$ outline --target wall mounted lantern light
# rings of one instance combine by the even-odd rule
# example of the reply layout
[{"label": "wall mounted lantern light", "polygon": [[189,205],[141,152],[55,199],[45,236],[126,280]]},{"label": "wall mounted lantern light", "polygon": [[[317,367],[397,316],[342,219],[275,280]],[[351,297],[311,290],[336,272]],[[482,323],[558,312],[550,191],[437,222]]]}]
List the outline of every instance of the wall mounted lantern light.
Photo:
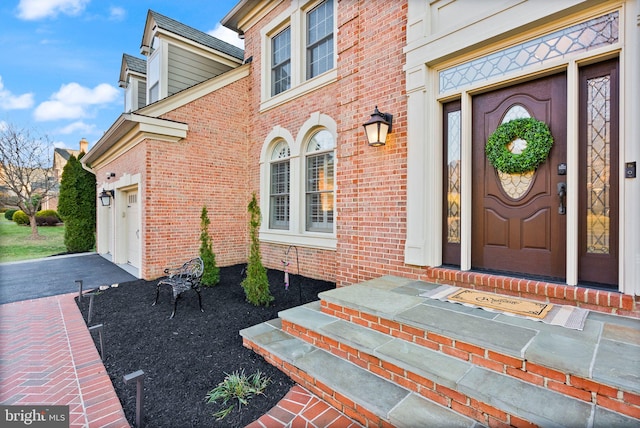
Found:
[{"label": "wall mounted lantern light", "polygon": [[370,146],[381,146],[385,145],[387,136],[392,130],[392,115],[387,113],[381,113],[376,106],[373,114],[371,114],[371,118],[363,125],[367,136],[368,142]]},{"label": "wall mounted lantern light", "polygon": [[102,206],[110,206],[111,200],[111,199],[114,195],[114,191],[112,190],[107,190],[103,189],[99,196]]}]

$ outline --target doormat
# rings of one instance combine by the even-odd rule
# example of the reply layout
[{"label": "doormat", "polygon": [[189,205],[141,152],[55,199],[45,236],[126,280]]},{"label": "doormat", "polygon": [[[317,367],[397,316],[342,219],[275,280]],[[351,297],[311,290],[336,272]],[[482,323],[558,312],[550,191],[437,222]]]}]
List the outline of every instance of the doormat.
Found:
[{"label": "doormat", "polygon": [[542,319],[548,314],[553,305],[549,304],[525,300],[508,296],[504,296],[467,289],[463,289],[448,296],[448,300],[480,307],[486,307],[523,316]]},{"label": "doormat", "polygon": [[585,309],[572,306],[551,304],[532,301],[510,296],[506,296],[446,285],[442,285],[433,290],[420,294],[420,296],[438,300],[461,304],[507,315],[525,318],[571,329],[582,330],[588,313]]}]

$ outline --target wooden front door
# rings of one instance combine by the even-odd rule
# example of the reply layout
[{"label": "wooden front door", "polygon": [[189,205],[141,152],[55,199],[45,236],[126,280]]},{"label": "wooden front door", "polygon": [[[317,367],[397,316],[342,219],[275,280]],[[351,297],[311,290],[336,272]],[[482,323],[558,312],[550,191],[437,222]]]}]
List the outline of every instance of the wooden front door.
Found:
[{"label": "wooden front door", "polygon": [[[472,204],[472,267],[477,269],[515,273],[561,279],[566,277],[566,214],[561,212],[561,199],[558,193],[558,186],[567,181],[562,169],[566,162],[566,75],[563,73],[479,95],[473,97],[472,138],[473,155]],[[534,171],[527,174],[499,174],[485,157],[485,146],[488,138],[500,124],[519,117],[532,117],[547,124],[555,141],[547,160]],[[527,143],[519,141],[520,149]]]}]

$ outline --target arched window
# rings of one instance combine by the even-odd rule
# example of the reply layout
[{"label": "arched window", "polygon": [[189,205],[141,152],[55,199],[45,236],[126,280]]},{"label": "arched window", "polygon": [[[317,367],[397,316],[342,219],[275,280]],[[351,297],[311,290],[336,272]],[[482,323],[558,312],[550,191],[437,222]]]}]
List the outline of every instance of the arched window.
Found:
[{"label": "arched window", "polygon": [[284,141],[279,141],[274,147],[271,153],[270,164],[270,187],[269,228],[274,229],[289,229],[290,211],[290,150],[288,144]]},{"label": "arched window", "polygon": [[328,130],[321,130],[312,135],[306,149],[306,186],[305,190],[306,226],[306,231],[332,233],[334,229],[334,150],[335,144],[333,135]]}]

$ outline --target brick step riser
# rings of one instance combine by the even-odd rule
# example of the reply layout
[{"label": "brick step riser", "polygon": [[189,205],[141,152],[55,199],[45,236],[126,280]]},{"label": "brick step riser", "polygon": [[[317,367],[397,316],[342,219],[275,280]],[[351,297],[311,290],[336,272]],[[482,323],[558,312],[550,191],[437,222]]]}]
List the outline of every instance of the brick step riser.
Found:
[{"label": "brick step riser", "polygon": [[[509,426],[524,427],[536,427],[537,425],[467,396],[430,380],[366,353],[361,352],[351,347],[316,333],[302,332],[300,327],[283,320],[282,325],[282,330],[287,333],[343,359],[347,360],[356,365],[374,374],[393,382],[426,398],[458,413],[469,417],[485,425],[493,427]],[[265,350],[252,349],[264,356]]]},{"label": "brick step riser", "polygon": [[366,427],[394,428],[392,424],[360,405],[354,402],[347,397],[333,390],[330,386],[325,384],[302,370],[264,349],[257,344],[243,337],[243,346],[262,356],[267,362],[280,370],[295,382],[314,394],[332,406],[345,415]]},{"label": "brick step riser", "polygon": [[[366,313],[321,301],[321,312],[418,345],[428,348],[534,385],[635,418],[640,418],[640,395],[574,375],[565,373],[477,346]],[[337,356],[362,366],[372,360],[378,360],[380,369],[369,370],[388,379],[399,374],[386,368],[394,365],[382,362],[374,356],[368,355],[363,358],[363,352],[330,338],[283,320],[282,329],[289,334],[327,351]],[[427,380],[426,387],[430,387],[431,381]],[[415,381],[409,378],[409,385]],[[405,387],[409,386],[399,383]]]},{"label": "brick step riser", "polygon": [[427,280],[434,283],[443,284],[506,295],[550,303],[575,306],[594,311],[636,318],[640,318],[640,296],[625,295],[614,291],[607,291],[520,278],[443,268],[429,268]]}]

